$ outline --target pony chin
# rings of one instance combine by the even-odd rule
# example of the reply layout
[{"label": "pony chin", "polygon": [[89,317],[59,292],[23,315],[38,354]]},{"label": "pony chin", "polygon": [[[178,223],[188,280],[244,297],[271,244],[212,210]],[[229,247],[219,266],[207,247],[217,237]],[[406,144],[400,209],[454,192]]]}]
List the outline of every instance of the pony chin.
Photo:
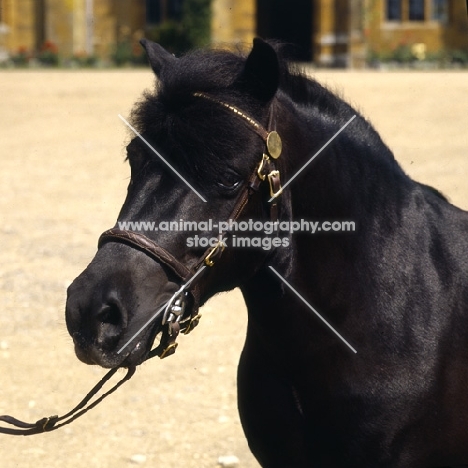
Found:
[{"label": "pony chin", "polygon": [[78,359],[84,363],[90,365],[98,365],[104,368],[112,368],[119,367],[126,368],[136,366],[140,364],[146,360],[153,346],[153,342],[159,331],[159,330],[146,337],[139,337],[133,342],[128,343],[128,345],[123,344],[117,351],[106,351],[94,346],[80,345],[78,341],[74,339],[75,343],[75,353]]}]

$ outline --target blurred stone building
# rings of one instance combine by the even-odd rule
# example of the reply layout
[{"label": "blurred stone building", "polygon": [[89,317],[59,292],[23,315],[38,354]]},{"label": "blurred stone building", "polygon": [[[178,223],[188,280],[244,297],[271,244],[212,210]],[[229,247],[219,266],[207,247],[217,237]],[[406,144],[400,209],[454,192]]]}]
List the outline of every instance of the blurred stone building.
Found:
[{"label": "blurred stone building", "polygon": [[[275,38],[298,46],[295,50],[297,60],[312,61],[321,66],[362,66],[369,53],[386,54],[403,44],[418,45],[420,53],[436,52],[445,49],[460,49],[468,51],[468,21],[465,0],[211,0],[211,34],[213,43],[233,46],[251,42],[253,37]],[[184,0],[0,0],[0,45],[12,52],[22,48],[34,51],[40,50],[46,40],[56,44],[63,57],[83,53],[105,57],[110,55],[116,43],[124,38],[130,38],[135,41],[144,35],[148,27],[171,17],[176,18]]]},{"label": "blurred stone building", "polygon": [[122,35],[137,34],[144,34],[146,8],[144,0],[0,0],[0,23],[5,24],[8,30],[3,40],[6,48],[11,52],[23,49],[34,52],[40,50],[47,41],[56,45],[62,56],[70,56],[80,54],[106,56],[112,53],[113,48]]},{"label": "blurred stone building", "polygon": [[389,53],[402,45],[419,45],[426,53],[437,52],[446,49],[464,49],[468,54],[468,22],[466,0],[213,0],[212,40],[216,43],[250,42],[254,36],[278,39],[299,45],[298,58],[307,61],[314,61],[317,65],[334,66],[362,66],[370,52],[381,54]]}]

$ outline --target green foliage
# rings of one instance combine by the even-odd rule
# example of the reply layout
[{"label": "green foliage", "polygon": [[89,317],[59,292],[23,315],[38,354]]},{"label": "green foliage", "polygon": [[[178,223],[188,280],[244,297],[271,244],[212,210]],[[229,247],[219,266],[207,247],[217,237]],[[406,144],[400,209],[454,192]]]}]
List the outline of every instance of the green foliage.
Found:
[{"label": "green foliage", "polygon": [[185,0],[183,6],[182,17],[180,21],[169,20],[148,30],[145,36],[149,39],[159,43],[169,51],[177,55],[184,53],[191,49],[207,46],[211,38],[211,0]]},{"label": "green foliage", "polygon": [[84,52],[80,52],[82,53],[75,53],[70,60],[70,64],[71,64],[77,67],[84,68],[89,68],[97,66],[97,65],[99,61],[98,57],[95,55],[89,55]]},{"label": "green foliage", "polygon": [[461,65],[468,66],[468,50],[464,50],[459,49],[451,51],[451,59],[452,63],[460,64]]},{"label": "green foliage", "polygon": [[183,15],[182,24],[187,34],[191,48],[205,47],[209,44],[211,37],[210,31],[211,29],[211,0],[185,0],[183,7]]},{"label": "green foliage", "polygon": [[144,53],[142,49],[138,43],[136,43],[129,38],[125,38],[117,43],[114,52],[111,57],[113,62],[116,66],[121,67],[127,65],[134,65],[134,66],[147,64]]},{"label": "green foliage", "polygon": [[165,22],[153,27],[147,31],[146,37],[151,40],[160,44],[170,52],[174,54],[179,54],[191,49],[188,36],[181,22],[169,20]]},{"label": "green foliage", "polygon": [[11,55],[10,59],[15,66],[20,67],[26,67],[29,63],[30,57],[31,59],[30,54],[26,48],[24,47],[20,47],[17,51],[17,52]]},{"label": "green foliage", "polygon": [[447,68],[468,67],[468,50],[456,49],[443,49],[436,52],[428,52],[424,54],[424,58],[420,58],[416,57],[411,45],[403,44],[398,46],[394,49],[389,51],[376,52],[375,50],[368,51],[367,62],[370,67],[378,67],[382,64],[386,64],[397,67],[426,68]]},{"label": "green foliage", "polygon": [[416,60],[416,58],[414,55],[410,46],[406,44],[402,44],[397,47],[393,52],[392,57],[395,62],[403,64],[408,64]]},{"label": "green foliage", "polygon": [[59,53],[57,45],[51,41],[46,41],[42,46],[36,57],[39,63],[46,66],[59,66]]}]

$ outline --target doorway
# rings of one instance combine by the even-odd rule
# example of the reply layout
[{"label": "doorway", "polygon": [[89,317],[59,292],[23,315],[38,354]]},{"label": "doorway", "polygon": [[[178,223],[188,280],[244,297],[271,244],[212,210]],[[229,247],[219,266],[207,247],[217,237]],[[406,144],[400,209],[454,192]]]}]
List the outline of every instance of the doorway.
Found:
[{"label": "doorway", "polygon": [[291,46],[289,50],[293,59],[303,61],[310,61],[313,59],[312,48],[313,0],[257,0],[257,34],[264,39],[277,39]]}]

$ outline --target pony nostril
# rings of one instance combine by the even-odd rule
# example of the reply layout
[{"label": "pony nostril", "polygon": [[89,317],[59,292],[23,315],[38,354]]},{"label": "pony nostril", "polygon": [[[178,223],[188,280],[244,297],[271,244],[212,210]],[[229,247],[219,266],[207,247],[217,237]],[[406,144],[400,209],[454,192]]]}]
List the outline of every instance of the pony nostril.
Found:
[{"label": "pony nostril", "polygon": [[127,326],[127,315],[125,310],[119,302],[115,300],[110,300],[100,308],[96,315],[96,335],[97,343],[105,349],[111,349],[118,343],[119,339]]},{"label": "pony nostril", "polygon": [[123,316],[119,307],[117,304],[108,304],[103,307],[97,314],[97,320],[102,323],[105,324],[116,326],[122,325],[123,320]]}]

